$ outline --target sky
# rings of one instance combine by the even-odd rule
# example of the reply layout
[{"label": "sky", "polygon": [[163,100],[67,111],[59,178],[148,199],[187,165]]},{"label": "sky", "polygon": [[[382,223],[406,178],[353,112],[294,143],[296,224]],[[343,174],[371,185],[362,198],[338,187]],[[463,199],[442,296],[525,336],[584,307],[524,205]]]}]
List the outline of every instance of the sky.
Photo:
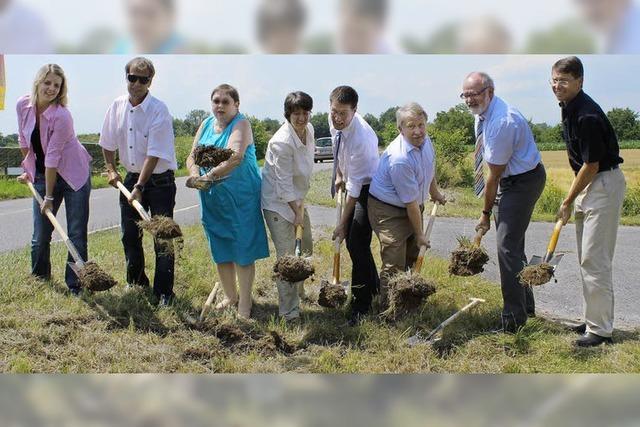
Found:
[{"label": "sky", "polygon": [[[297,90],[305,91],[315,99],[314,112],[328,112],[328,97],[331,90],[341,84],[352,85],[360,94],[359,112],[378,115],[388,108],[414,101],[420,103],[432,119],[438,111],[447,110],[460,102],[461,82],[469,72],[479,70],[488,72],[495,80],[497,94],[535,122],[559,123],[560,112],[549,85],[550,67],[561,56],[553,55],[388,55],[308,55],[208,55],[184,56],[150,56],[156,67],[156,75],[151,88],[152,94],[166,103],[174,117],[183,118],[194,108],[210,111],[209,96],[212,89],[220,83],[230,83],[240,91],[241,112],[261,118],[269,117],[282,120],[284,99],[287,93]],[[0,112],[0,132],[5,135],[18,132],[14,104],[21,95],[30,93],[33,80],[39,67],[50,62],[58,63],[65,71],[68,79],[70,108],[77,133],[98,133],[106,111],[115,97],[126,93],[124,66],[131,57],[112,55],[7,55],[5,59],[7,82],[6,109]],[[585,90],[607,111],[614,107],[627,107],[640,112],[640,85],[636,85],[640,56],[595,55],[582,57],[585,67]]]}]

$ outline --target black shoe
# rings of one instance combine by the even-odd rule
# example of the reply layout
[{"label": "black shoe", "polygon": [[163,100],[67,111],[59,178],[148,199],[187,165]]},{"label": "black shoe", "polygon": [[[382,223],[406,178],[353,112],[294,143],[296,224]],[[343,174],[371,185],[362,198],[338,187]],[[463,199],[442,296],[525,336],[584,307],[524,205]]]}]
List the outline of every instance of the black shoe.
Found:
[{"label": "black shoe", "polygon": [[572,326],[571,329],[574,332],[580,335],[584,335],[586,332],[586,325],[587,324],[583,323],[576,326]]},{"label": "black shoe", "polygon": [[604,343],[607,344],[613,344],[612,338],[608,337],[604,337],[588,332],[583,335],[575,341],[575,345],[582,347],[593,347],[598,346]]}]

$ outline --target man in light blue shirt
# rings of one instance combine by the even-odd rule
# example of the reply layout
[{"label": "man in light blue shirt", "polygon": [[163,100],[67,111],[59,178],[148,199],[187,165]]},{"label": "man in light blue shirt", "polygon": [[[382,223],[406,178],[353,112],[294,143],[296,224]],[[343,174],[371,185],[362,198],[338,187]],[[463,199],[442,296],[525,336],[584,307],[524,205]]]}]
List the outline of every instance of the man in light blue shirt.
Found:
[{"label": "man in light blue shirt", "polygon": [[397,124],[400,134],[387,148],[381,157],[377,170],[372,179],[369,192],[368,211],[369,221],[380,242],[382,265],[380,276],[380,291],[382,300],[386,301],[388,282],[392,275],[415,265],[420,246],[430,246],[422,231],[422,213],[424,201],[430,195],[433,200],[442,204],[446,202],[444,196],[439,192],[435,175],[435,151],[426,130],[427,114],[418,103],[410,103],[398,109],[396,116]]},{"label": "man in light blue shirt", "polygon": [[[496,227],[497,249],[504,306],[501,318],[504,332],[514,332],[526,323],[528,317],[535,315],[535,305],[531,289],[522,285],[517,277],[527,262],[525,254],[525,236],[534,207],[544,188],[546,174],[528,122],[520,112],[494,95],[494,82],[486,73],[472,72],[464,81],[461,97],[475,116],[476,142],[474,153],[475,178],[474,187],[476,195],[483,198],[483,208],[476,230],[485,234],[490,228],[490,216],[493,211]],[[488,167],[488,174],[485,179],[484,164]]]}]

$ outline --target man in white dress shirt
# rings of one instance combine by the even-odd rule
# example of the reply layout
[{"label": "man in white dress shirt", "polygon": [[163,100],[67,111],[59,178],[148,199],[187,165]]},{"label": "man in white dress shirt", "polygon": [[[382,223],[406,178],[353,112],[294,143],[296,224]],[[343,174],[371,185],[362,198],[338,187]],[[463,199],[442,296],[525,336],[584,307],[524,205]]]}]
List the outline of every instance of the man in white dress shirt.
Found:
[{"label": "man in white dress shirt", "polygon": [[333,90],[330,96],[330,131],[333,139],[334,161],[334,173],[332,185],[332,196],[339,187],[345,189],[347,196],[340,223],[333,233],[333,239],[346,239],[346,245],[352,261],[352,276],[351,281],[352,299],[350,325],[356,325],[362,316],[370,310],[372,300],[379,288],[379,278],[371,250],[372,229],[367,214],[367,204],[371,180],[377,168],[379,159],[378,150],[378,138],[374,131],[357,111],[358,93],[350,86],[339,86]]},{"label": "man in white dress shirt", "polygon": [[[125,253],[127,272],[127,283],[131,285],[150,286],[144,270],[144,256],[141,231],[136,224],[141,218],[131,204],[134,199],[140,202],[145,209],[150,209],[152,215],[161,215],[173,218],[176,190],[174,172],[177,167],[174,143],[173,120],[165,104],[152,96],[149,91],[155,72],[153,62],[138,56],[127,63],[125,70],[128,83],[128,94],[117,98],[107,111],[99,141],[102,148],[108,174],[109,184],[115,187],[121,178],[116,168],[115,154],[117,150],[120,163],[127,172],[123,183],[132,194],[128,200],[121,193],[120,198],[122,241]],[[169,305],[173,297],[174,269],[174,255],[166,246],[167,242],[155,241],[156,267],[153,285],[153,290],[162,305]]]}]

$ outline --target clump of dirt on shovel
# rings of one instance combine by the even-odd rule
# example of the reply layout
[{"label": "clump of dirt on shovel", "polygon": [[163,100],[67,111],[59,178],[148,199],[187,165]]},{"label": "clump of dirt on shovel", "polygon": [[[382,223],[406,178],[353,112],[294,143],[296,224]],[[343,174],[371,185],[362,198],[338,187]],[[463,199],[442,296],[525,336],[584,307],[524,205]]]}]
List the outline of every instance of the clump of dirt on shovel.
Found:
[{"label": "clump of dirt on shovel", "polygon": [[485,249],[481,246],[479,247],[475,245],[466,237],[462,237],[458,238],[459,247],[451,253],[451,258],[449,268],[449,273],[453,275],[462,276],[471,276],[484,271],[484,265],[489,261],[489,257]]},{"label": "clump of dirt on shovel", "polygon": [[197,145],[193,154],[195,164],[201,167],[209,168],[218,166],[221,163],[229,159],[233,154],[233,150],[229,149],[222,149],[217,147],[211,146]]},{"label": "clump of dirt on shovel", "polygon": [[315,268],[308,259],[296,256],[286,255],[277,260],[273,268],[274,276],[283,280],[294,283],[304,280],[311,276],[315,273]]},{"label": "clump of dirt on shovel", "polygon": [[147,231],[157,238],[162,239],[172,239],[182,237],[182,232],[178,224],[171,218],[161,215],[157,215],[152,217],[150,221],[141,220],[137,223],[140,228]]},{"label": "clump of dirt on shovel", "polygon": [[87,261],[78,274],[78,276],[81,286],[93,291],[105,291],[117,285],[117,281],[98,266],[98,264],[92,261]]},{"label": "clump of dirt on shovel", "polygon": [[345,303],[347,299],[347,295],[342,285],[338,284],[333,284],[328,281],[324,280],[322,282],[320,291],[318,299],[318,304],[323,307],[328,308],[337,308],[341,306]]},{"label": "clump of dirt on shovel", "polygon": [[546,263],[540,263],[542,264],[532,265],[527,266],[517,275],[521,283],[526,286],[537,286],[542,285],[550,281],[553,276],[554,268],[550,264]]},{"label": "clump of dirt on shovel", "polygon": [[388,308],[382,313],[384,317],[390,317],[394,318],[401,314],[405,314],[417,310],[424,302],[428,297],[436,292],[436,287],[434,282],[430,281],[419,275],[412,272],[401,272],[392,277],[388,284]]}]

